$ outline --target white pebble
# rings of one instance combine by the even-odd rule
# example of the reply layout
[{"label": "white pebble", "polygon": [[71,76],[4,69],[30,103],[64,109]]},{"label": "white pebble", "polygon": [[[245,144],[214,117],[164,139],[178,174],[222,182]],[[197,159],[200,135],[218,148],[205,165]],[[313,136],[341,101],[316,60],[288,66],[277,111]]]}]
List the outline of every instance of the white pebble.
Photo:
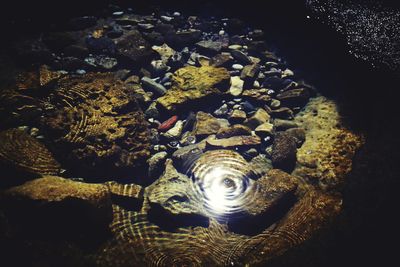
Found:
[{"label": "white pebble", "polygon": [[220,30],[219,33],[219,35],[224,35],[225,33],[225,31],[224,30]]},{"label": "white pebble", "polygon": [[243,65],[239,64],[233,64],[232,67],[233,69],[238,70],[242,70],[243,69]]}]

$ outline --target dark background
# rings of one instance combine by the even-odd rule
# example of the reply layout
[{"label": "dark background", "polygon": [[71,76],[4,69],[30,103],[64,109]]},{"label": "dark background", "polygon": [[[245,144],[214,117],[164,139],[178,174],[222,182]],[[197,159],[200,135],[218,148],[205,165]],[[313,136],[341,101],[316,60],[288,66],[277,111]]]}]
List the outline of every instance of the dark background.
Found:
[{"label": "dark background", "polygon": [[[303,0],[259,1],[254,0],[240,1],[165,1],[148,0],[142,1],[108,1],[104,0],[92,1],[77,0],[63,1],[27,1],[13,0],[0,9],[1,46],[6,46],[19,34],[51,29],[52,24],[61,24],[71,17],[82,15],[102,15],[109,2],[132,7],[135,12],[145,12],[157,10],[157,6],[164,10],[179,11],[186,15],[195,14],[206,16],[216,15],[224,17],[239,17],[254,27],[263,29],[266,34],[266,40],[272,50],[288,61],[290,67],[304,78],[326,96],[336,99],[341,109],[341,114],[350,128],[366,135],[366,143],[356,156],[353,169],[343,190],[344,200],[344,211],[329,231],[324,231],[302,246],[271,262],[272,266],[385,266],[397,261],[400,222],[397,214],[399,210],[398,202],[400,173],[400,162],[398,125],[399,103],[397,94],[400,86],[400,69],[390,69],[384,66],[372,68],[369,62],[358,60],[348,53],[348,48],[344,37],[333,29],[317,20],[305,18],[311,13]],[[381,1],[383,6],[396,9],[398,1]],[[376,1],[360,1],[355,2],[375,3]]]}]

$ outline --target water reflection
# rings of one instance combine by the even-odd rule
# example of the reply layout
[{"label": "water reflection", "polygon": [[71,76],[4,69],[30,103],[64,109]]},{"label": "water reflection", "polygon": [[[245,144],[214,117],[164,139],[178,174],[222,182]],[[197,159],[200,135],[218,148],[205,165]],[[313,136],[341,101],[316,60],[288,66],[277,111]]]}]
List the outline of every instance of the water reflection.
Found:
[{"label": "water reflection", "polygon": [[192,179],[196,198],[203,203],[204,208],[209,215],[220,220],[225,220],[229,218],[233,215],[237,216],[252,199],[256,190],[256,186],[255,181],[250,178],[251,172],[249,165],[240,155],[234,152],[225,150],[217,150],[207,152],[195,162],[189,170],[189,173]]}]

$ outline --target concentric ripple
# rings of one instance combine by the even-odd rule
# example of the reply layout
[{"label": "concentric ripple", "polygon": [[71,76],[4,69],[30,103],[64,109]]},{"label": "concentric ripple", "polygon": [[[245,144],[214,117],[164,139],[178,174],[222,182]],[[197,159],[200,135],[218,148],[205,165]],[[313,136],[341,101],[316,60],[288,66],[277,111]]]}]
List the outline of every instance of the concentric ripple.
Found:
[{"label": "concentric ripple", "polygon": [[238,216],[252,200],[255,195],[257,185],[253,179],[251,179],[252,172],[249,165],[246,160],[237,153],[233,151],[225,150],[208,151],[204,154],[190,167],[187,175],[191,177],[196,199],[202,203],[206,213],[211,217],[219,219],[228,219],[233,216]]}]

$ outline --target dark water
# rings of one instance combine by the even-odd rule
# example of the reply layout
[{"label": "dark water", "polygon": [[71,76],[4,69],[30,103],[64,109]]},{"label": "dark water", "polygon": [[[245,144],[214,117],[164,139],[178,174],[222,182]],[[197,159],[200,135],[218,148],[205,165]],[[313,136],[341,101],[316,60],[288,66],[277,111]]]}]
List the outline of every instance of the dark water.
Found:
[{"label": "dark water", "polygon": [[[184,10],[188,14],[194,12],[203,15],[211,14],[240,17],[250,24],[263,29],[266,33],[267,42],[276,50],[277,54],[285,58],[294,70],[315,86],[325,95],[337,100],[341,108],[341,114],[348,124],[354,131],[366,134],[366,144],[356,155],[353,168],[343,189],[344,201],[344,212],[337,218],[333,228],[319,234],[301,246],[270,262],[271,266],[316,266],[359,265],[370,266],[387,264],[396,257],[396,248],[390,245],[394,241],[398,240],[398,222],[395,215],[398,202],[396,195],[399,183],[398,178],[399,168],[397,162],[399,158],[396,124],[397,106],[396,90],[399,80],[399,69],[394,56],[390,66],[383,65],[374,68],[369,60],[359,60],[349,53],[348,38],[334,27],[320,23],[327,18],[316,19],[311,7],[301,3],[271,3],[269,8],[262,7],[254,1],[239,4],[222,3],[212,4],[200,1],[194,5],[187,6],[170,2],[163,4],[163,9]],[[80,4],[63,3],[69,12],[46,12],[37,7],[30,12],[37,24],[28,25],[24,11],[17,8],[7,16],[17,18],[18,31],[26,31],[36,27],[51,27],[48,21],[62,21],[62,16],[68,17],[73,13],[95,10],[100,12],[102,4],[84,5],[80,11],[76,11],[75,6]],[[12,40],[15,29],[10,24],[3,24],[6,28],[4,34]],[[374,51],[373,63],[382,58],[391,59],[386,49],[381,57],[378,51]],[[35,258],[35,248],[25,245],[21,252]],[[58,262],[60,254],[44,256],[50,262]],[[19,243],[7,245],[18,248]],[[384,3],[393,8],[393,3]],[[38,19],[40,13],[44,18]]]}]

